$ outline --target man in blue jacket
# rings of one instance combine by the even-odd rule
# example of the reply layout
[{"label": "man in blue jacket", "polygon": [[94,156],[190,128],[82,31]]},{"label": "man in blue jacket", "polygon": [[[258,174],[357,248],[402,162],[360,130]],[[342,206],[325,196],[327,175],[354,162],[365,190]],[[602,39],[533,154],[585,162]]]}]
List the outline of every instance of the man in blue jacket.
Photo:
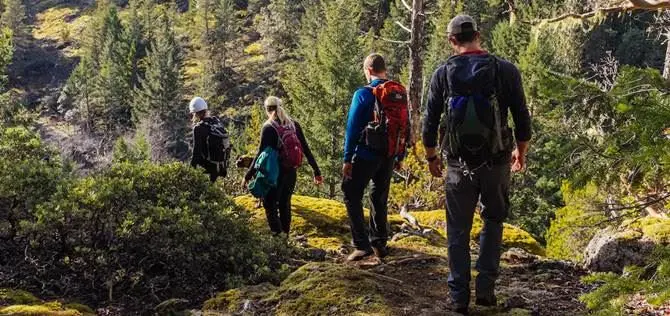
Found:
[{"label": "man in blue jacket", "polygon": [[[360,142],[363,131],[368,123],[372,121],[375,102],[375,98],[371,88],[381,84],[386,81],[386,66],[383,57],[378,54],[371,54],[364,60],[364,72],[369,85],[358,89],[354,94],[349,111],[345,137],[342,189],[349,218],[354,245],[356,249],[348,256],[347,261],[357,261],[374,254],[381,258],[388,254],[386,243],[388,238],[387,218],[388,212],[387,204],[392,174],[395,167],[399,169],[401,157],[391,157],[373,152]],[[370,191],[370,219],[367,231],[364,218],[362,201],[365,190],[371,180],[373,184]]]},{"label": "man in blue jacket", "polygon": [[[475,284],[477,305],[490,306],[497,305],[494,289],[498,275],[503,227],[503,221],[507,218],[510,208],[509,198],[510,171],[522,171],[526,164],[526,154],[531,136],[531,122],[519,71],[513,64],[489,54],[481,48],[480,34],[473,18],[466,15],[458,15],[448,25],[449,41],[456,54],[434,72],[430,84],[423,125],[423,140],[431,174],[439,178],[443,175],[442,153],[438,151],[438,131],[443,113],[447,118],[442,149],[446,152],[447,171],[446,185],[447,227],[450,275],[448,280],[454,312],[467,314],[470,297],[471,266],[470,259],[470,235],[475,209],[480,201],[482,206],[480,212],[484,223],[480,239],[480,251],[476,266],[478,273]],[[508,126],[508,113],[514,122],[514,133]]]}]

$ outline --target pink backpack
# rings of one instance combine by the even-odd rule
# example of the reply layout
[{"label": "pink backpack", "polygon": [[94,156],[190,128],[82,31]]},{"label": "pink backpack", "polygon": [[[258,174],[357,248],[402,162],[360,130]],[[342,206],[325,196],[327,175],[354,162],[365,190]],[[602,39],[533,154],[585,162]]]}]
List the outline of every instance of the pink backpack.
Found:
[{"label": "pink backpack", "polygon": [[279,145],[279,159],[282,167],[289,169],[297,169],[302,164],[303,156],[303,149],[294,126],[283,126],[276,122],[272,122],[271,125],[277,132],[280,144]]}]

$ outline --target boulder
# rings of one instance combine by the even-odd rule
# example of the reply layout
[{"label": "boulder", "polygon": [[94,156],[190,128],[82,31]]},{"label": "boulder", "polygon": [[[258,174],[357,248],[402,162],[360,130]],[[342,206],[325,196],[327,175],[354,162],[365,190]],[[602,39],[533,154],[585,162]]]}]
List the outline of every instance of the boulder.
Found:
[{"label": "boulder", "polygon": [[636,220],[625,222],[617,228],[610,227],[599,231],[591,240],[584,251],[584,267],[589,270],[600,272],[614,272],[621,273],[626,266],[633,265],[641,266],[647,264],[647,259],[656,247],[660,245],[666,245],[668,242],[667,233],[670,226],[670,220],[654,218],[644,218]]}]

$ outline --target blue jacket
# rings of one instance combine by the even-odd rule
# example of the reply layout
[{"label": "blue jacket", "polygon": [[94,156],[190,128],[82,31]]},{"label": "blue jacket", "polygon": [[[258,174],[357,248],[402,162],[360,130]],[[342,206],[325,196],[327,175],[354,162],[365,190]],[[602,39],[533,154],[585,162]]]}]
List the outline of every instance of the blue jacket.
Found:
[{"label": "blue jacket", "polygon": [[[365,148],[364,144],[358,144],[365,126],[373,119],[373,113],[375,101],[375,97],[370,89],[365,87],[361,87],[354,93],[348,115],[345,137],[344,148],[344,162],[352,162],[354,156],[360,159],[369,160],[379,159],[378,155]],[[376,79],[369,84],[372,88],[384,82],[384,80]]]}]

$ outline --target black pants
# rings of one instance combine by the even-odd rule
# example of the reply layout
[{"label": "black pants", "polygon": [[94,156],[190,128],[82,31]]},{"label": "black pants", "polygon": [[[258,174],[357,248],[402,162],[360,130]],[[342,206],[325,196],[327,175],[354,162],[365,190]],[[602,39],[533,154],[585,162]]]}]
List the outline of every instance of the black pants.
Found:
[{"label": "black pants", "polygon": [[470,297],[471,263],[470,252],[470,232],[472,228],[474,212],[479,201],[482,206],[481,215],[483,226],[480,236],[480,250],[478,259],[475,267],[478,272],[475,284],[477,297],[488,299],[494,298],[494,287],[499,271],[499,266],[503,229],[503,221],[507,218],[510,208],[509,197],[510,175],[510,163],[490,164],[480,166],[470,174],[464,174],[464,167],[457,161],[450,160],[448,163],[446,187],[448,253],[450,272],[448,283],[453,301],[459,304],[468,305]]},{"label": "black pants", "polygon": [[[342,189],[350,223],[353,241],[354,246],[358,249],[363,250],[369,250],[371,246],[380,247],[385,246],[388,239],[388,208],[387,204],[392,174],[394,166],[394,159],[388,158],[384,158],[376,160],[369,160],[355,159],[353,165],[352,178],[343,180]],[[371,180],[373,184],[370,193],[370,200],[371,204],[369,226],[369,232],[366,231],[362,200],[364,195],[365,190]]]},{"label": "black pants", "polygon": [[297,171],[294,169],[287,170],[281,169],[277,187],[272,189],[264,198],[263,203],[266,213],[266,217],[270,228],[273,233],[276,234],[283,232],[288,235],[290,231],[291,217],[291,198],[295,188],[297,177]]}]

